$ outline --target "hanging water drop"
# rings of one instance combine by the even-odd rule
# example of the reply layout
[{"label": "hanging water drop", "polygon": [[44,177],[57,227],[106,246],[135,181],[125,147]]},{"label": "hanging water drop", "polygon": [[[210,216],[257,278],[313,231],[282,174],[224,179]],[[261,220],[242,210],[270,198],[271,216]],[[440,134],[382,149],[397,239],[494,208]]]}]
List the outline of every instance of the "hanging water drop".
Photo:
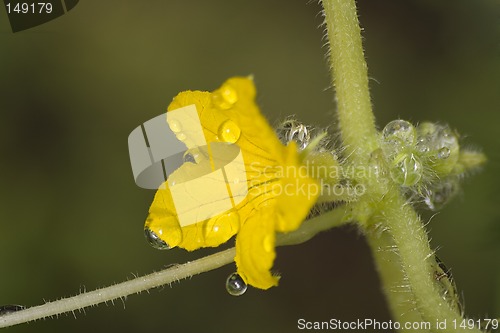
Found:
[{"label": "hanging water drop", "polygon": [[219,126],[218,133],[218,137],[224,142],[230,143],[234,143],[239,139],[241,134],[241,130],[235,122],[229,119],[225,121]]},{"label": "hanging water drop", "polygon": [[247,285],[243,280],[240,275],[236,273],[232,273],[227,279],[226,282],[226,289],[230,295],[235,296],[239,296],[243,295],[246,291],[247,289]]},{"label": "hanging water drop", "polygon": [[160,250],[166,250],[171,248],[168,244],[159,237],[157,233],[146,227],[144,230],[146,239],[150,244],[153,247]]}]

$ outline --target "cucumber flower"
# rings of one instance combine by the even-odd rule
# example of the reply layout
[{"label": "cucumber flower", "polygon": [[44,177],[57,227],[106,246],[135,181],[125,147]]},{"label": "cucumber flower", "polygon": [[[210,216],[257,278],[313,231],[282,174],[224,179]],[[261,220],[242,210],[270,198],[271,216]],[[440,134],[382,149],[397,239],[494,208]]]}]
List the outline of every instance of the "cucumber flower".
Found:
[{"label": "cucumber flower", "polygon": [[[286,233],[297,229],[315,203],[319,193],[317,181],[308,175],[307,168],[302,165],[303,157],[296,143],[292,141],[287,145],[282,144],[269,124],[260,112],[255,102],[256,89],[251,78],[235,77],[229,79],[218,89],[212,92],[186,91],[177,95],[168,108],[167,119],[170,128],[187,147],[183,163],[156,192],[145,226],[146,235],[153,244],[160,248],[180,247],[190,251],[205,247],[217,247],[236,234],[236,258],[237,272],[246,283],[261,289],[267,289],[278,284],[279,277],[270,272],[275,258],[275,232]],[[186,223],[179,218],[194,211],[184,204],[187,199],[195,197],[211,198],[213,202],[222,201],[217,189],[221,183],[214,182],[215,176],[210,176],[224,169],[225,184],[221,184],[229,194],[230,209],[212,215],[192,214],[197,220]],[[206,146],[200,147],[190,130],[176,120],[169,119],[170,112],[193,105],[196,109]],[[234,154],[242,157],[240,165],[236,169],[243,173],[234,179],[232,169],[224,168],[222,163],[214,158],[216,152],[221,147],[227,150],[236,149]],[[212,183],[187,182],[195,178],[208,175]],[[182,200],[175,200],[177,184],[188,184],[182,188]],[[199,202],[197,209],[206,204]]]}]

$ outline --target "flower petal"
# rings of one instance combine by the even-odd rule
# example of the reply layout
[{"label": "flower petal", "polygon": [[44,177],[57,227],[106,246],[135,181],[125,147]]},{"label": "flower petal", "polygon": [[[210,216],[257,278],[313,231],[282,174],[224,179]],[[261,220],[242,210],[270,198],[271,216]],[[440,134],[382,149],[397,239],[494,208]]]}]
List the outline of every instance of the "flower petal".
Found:
[{"label": "flower petal", "polygon": [[305,219],[320,193],[320,184],[315,180],[308,176],[306,167],[300,165],[296,144],[293,142],[286,147],[286,151],[281,162],[285,171],[283,177],[280,182],[281,189],[280,194],[277,198],[276,207],[276,220],[275,225],[276,231],[285,232],[296,230]]},{"label": "flower petal", "polygon": [[236,255],[235,260],[239,274],[245,282],[257,288],[263,289],[267,289],[278,284],[279,278],[270,273],[276,255],[275,250],[275,235],[273,223],[270,223],[275,217],[273,209],[265,208],[247,219],[236,239]]}]

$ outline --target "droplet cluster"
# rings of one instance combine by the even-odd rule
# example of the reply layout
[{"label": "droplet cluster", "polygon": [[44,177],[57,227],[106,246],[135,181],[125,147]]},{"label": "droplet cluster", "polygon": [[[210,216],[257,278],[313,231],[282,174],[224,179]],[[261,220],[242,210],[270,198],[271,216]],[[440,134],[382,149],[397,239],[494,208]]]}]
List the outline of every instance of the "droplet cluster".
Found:
[{"label": "droplet cluster", "polygon": [[403,186],[412,186],[418,183],[422,177],[423,169],[421,160],[414,149],[417,141],[417,131],[411,123],[403,120],[394,120],[387,124],[382,131],[382,138],[381,147],[384,154],[389,163],[391,178],[397,183]]},{"label": "droplet cluster", "polygon": [[420,196],[430,209],[434,210],[442,206],[456,192],[458,180],[452,173],[457,163],[459,151],[458,135],[447,126],[428,122],[421,123],[416,127],[406,120],[395,120],[388,123],[381,132],[381,148],[389,169],[390,176],[394,182],[410,190],[415,195]]},{"label": "droplet cluster", "polygon": [[[236,92],[235,88],[228,83],[225,83],[221,88],[215,91],[212,95],[212,102],[214,106],[218,109],[222,111],[232,111],[231,109],[235,106],[239,99],[238,93]],[[220,124],[217,131],[217,139],[222,142],[233,144],[237,142],[241,135],[241,130],[239,126],[231,119],[227,119]]]}]

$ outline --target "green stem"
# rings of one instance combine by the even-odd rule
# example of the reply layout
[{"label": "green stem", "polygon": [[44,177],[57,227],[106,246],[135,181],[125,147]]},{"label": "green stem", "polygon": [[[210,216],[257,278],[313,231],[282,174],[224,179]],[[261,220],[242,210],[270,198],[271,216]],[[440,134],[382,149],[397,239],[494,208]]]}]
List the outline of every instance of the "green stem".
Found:
[{"label": "green stem", "polygon": [[[436,277],[436,260],[433,252],[429,246],[429,241],[423,224],[415,211],[400,192],[400,187],[383,185],[392,183],[392,179],[385,179],[387,171],[382,163],[377,172],[354,180],[367,186],[369,192],[358,200],[352,207],[352,212],[365,232],[374,255],[391,311],[396,321],[413,323],[428,322],[430,327],[418,331],[463,332],[480,332],[480,329],[468,330],[453,326],[453,322],[460,324],[463,319],[457,308],[443,293],[443,287]],[[339,124],[349,164],[368,169],[373,161],[373,154],[379,147],[369,93],[367,67],[363,53],[359,24],[354,0],[323,0],[325,21],[330,47],[329,53],[333,82],[337,96]],[[445,329],[437,328],[436,324],[438,320],[448,322]],[[412,331],[403,327],[402,331]]]},{"label": "green stem", "polygon": [[317,234],[323,231],[329,230],[331,228],[340,226],[348,222],[345,218],[346,214],[343,206],[314,218],[309,219],[302,223],[301,227],[296,231],[284,234],[282,233],[277,234],[276,242],[278,246],[294,245],[303,243],[309,240]]},{"label": "green stem", "polygon": [[[402,318],[407,321],[422,320],[431,323],[431,332],[482,332],[478,329],[463,329],[458,326],[463,320],[462,314],[457,311],[457,307],[443,296],[443,290],[436,278],[436,261],[434,253],[430,248],[427,234],[420,218],[411,206],[398,194],[388,192],[380,204],[384,208],[379,215],[374,218],[380,225],[383,231],[367,228],[366,231],[368,239],[374,253],[378,268],[381,273],[383,285],[395,320]],[[436,321],[447,321],[446,329],[436,329]],[[453,322],[457,323],[455,328]]]},{"label": "green stem", "polygon": [[[74,296],[43,304],[5,315],[0,315],[0,328],[7,327],[35,320],[59,315],[67,312],[71,312],[106,302],[112,302],[116,299],[123,299],[127,296],[154,288],[219,268],[234,261],[235,253],[235,248],[231,248],[181,265],[176,265],[160,271],[111,286],[84,293]],[[299,229],[291,233],[278,235],[277,246],[300,244],[310,239],[320,232],[344,223],[344,211],[342,207],[304,222]]]},{"label": "green stem", "polygon": [[366,160],[371,152],[377,147],[377,133],[375,127],[374,117],[371,106],[368,84],[367,66],[364,58],[355,0],[323,0],[325,22],[330,47],[329,52],[333,84],[335,88],[338,107],[338,115],[343,142],[349,155],[355,160]]},{"label": "green stem", "polygon": [[[416,303],[412,291],[409,286],[407,278],[401,267],[401,263],[397,247],[394,243],[392,236],[388,232],[384,232],[375,228],[365,230],[365,236],[370,246],[372,253],[382,284],[382,288],[387,300],[390,311],[394,320],[400,323],[417,323],[425,321],[416,309]],[[411,332],[411,330],[400,329],[401,332]]]}]

